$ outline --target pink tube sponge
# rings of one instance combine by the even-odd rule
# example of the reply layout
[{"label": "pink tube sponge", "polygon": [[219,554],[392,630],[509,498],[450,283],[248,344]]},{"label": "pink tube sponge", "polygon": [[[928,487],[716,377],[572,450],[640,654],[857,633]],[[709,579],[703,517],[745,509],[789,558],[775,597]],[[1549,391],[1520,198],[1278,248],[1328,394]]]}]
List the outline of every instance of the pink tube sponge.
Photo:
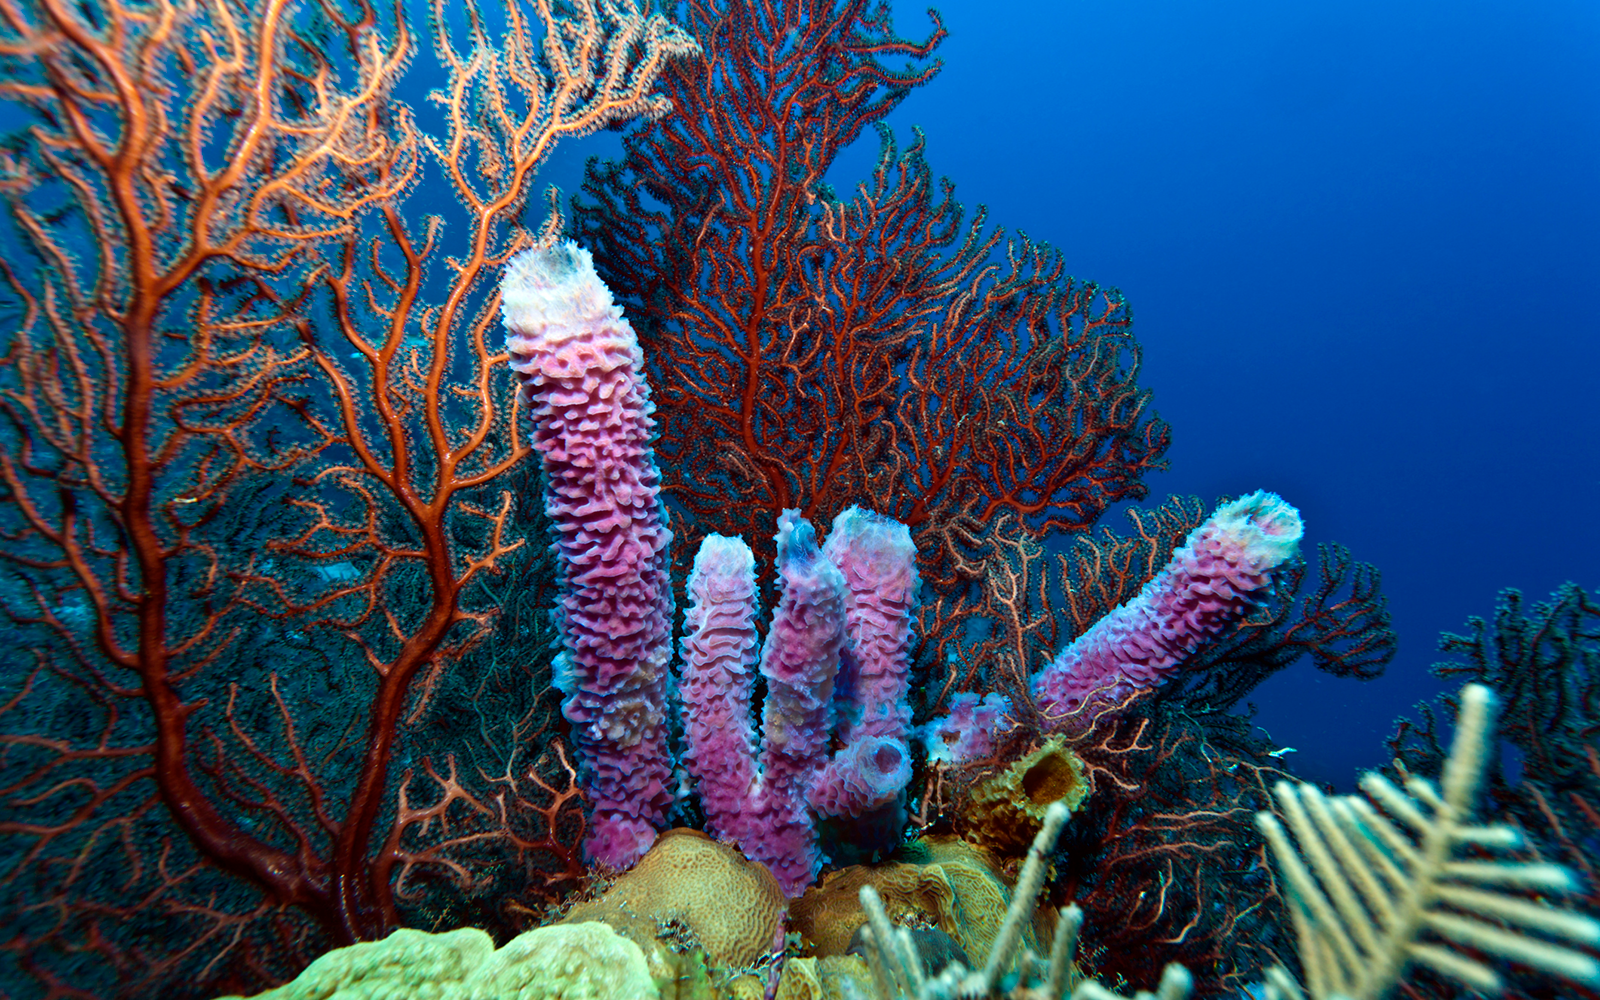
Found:
[{"label": "pink tube sponge", "polygon": [[840,749],[818,777],[810,792],[811,805],[823,816],[858,816],[896,800],[910,776],[909,739],[911,711],[907,700],[909,652],[919,579],[909,527],[893,519],[856,506],[836,516],[822,553],[839,569],[847,585],[845,632],[852,666],[850,712],[839,724]]},{"label": "pink tube sponge", "polygon": [[807,809],[806,792],[828,758],[834,682],[845,637],[846,584],[842,574],[819,552],[813,526],[792,509],[780,514],[776,545],[781,593],[761,655],[760,668],[768,688],[762,716],[761,776],[749,807],[747,834],[740,844],[749,856],[768,864],[790,898],[799,895],[820,870],[821,860],[815,827]]},{"label": "pink tube sponge", "polygon": [[1113,610],[1067,647],[1031,683],[1038,709],[1060,729],[1084,729],[1102,712],[1122,705],[1133,693],[1168,680],[1199,645],[1242,619],[1256,604],[1270,594],[1274,570],[1296,555],[1303,528],[1298,512],[1274,493],[1260,491],[1223,506],[1192,532],[1161,572],[1149,581],[1135,599]]},{"label": "pink tube sponge", "polygon": [[528,410],[546,478],[546,507],[558,533],[555,546],[564,584],[557,617],[563,647],[555,662],[555,685],[564,693],[563,714],[571,721],[592,811],[586,848],[589,858],[623,868],[648,850],[672,800],[672,769],[665,715],[672,606],[666,551],[671,538],[658,497],[660,476],[650,443],[655,423],[637,338],[594,270],[589,253],[570,242],[553,248],[528,250],[509,261],[501,288],[510,365],[520,378],[519,400]]},{"label": "pink tube sponge", "polygon": [[743,540],[712,533],[703,540],[696,554],[687,589],[689,604],[685,617],[679,686],[686,746],[683,764],[698,780],[698,788],[709,831],[719,838],[743,843],[747,837],[749,799],[756,782],[756,749],[751,710],[758,641],[755,624],[758,604],[753,553]]},{"label": "pink tube sponge", "polygon": [[[897,805],[910,775],[905,673],[917,579],[908,529],[893,520],[854,508],[837,518],[826,546],[819,550],[813,526],[792,509],[781,513],[776,540],[780,595],[759,661],[766,683],[759,768],[753,767],[749,669],[754,643],[755,592],[750,551],[741,541],[710,535],[697,555],[690,581],[681,693],[689,748],[685,763],[697,782],[709,828],[719,836],[736,840],[748,856],[768,864],[789,897],[799,896],[816,877],[822,863],[813,808],[825,815],[857,817],[877,805]],[[850,696],[836,699],[834,683],[844,661],[852,671]],[[834,714],[841,701],[847,706],[843,727],[836,736]]]},{"label": "pink tube sponge", "polygon": [[743,541],[712,534],[700,545],[690,579],[681,694],[687,742],[686,768],[695,777],[710,831],[738,843],[748,856],[769,866],[789,897],[798,896],[817,875],[821,861],[815,828],[807,809],[806,791],[828,759],[833,687],[844,638],[846,586],[840,571],[820,554],[812,525],[791,509],[780,514],[776,544],[780,597],[759,662],[767,684],[760,765],[757,770],[751,716],[756,604],[753,557]]}]

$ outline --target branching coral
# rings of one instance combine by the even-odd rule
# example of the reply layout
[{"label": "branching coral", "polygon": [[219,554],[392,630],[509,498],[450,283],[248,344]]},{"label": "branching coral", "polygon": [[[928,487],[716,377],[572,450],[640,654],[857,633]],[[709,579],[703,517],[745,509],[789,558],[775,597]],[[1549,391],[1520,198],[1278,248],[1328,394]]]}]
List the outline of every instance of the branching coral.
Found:
[{"label": "branching coral", "polygon": [[[102,989],[167,994],[224,977],[239,990],[279,979],[327,945],[383,935],[401,921],[407,892],[435,879],[469,893],[531,841],[519,807],[566,803],[555,753],[541,763],[497,730],[501,759],[427,750],[438,692],[472,687],[446,678],[489,637],[498,610],[492,581],[526,550],[515,500],[499,479],[528,455],[490,332],[498,267],[538,236],[517,222],[532,198],[535,173],[557,140],[667,108],[654,87],[664,61],[694,49],[682,32],[627,0],[514,6],[490,23],[474,5],[423,4],[438,66],[441,135],[425,134],[397,84],[420,44],[402,4],[225,0],[70,3],[22,0],[0,15],[0,93],[28,118],[0,147],[0,310],[6,317],[0,353],[0,612],[38,653],[5,699],[0,784],[7,938],[0,978],[60,995]],[[530,737],[532,685],[500,725]],[[451,220],[414,213],[424,181]]]},{"label": "branching coral", "polygon": [[1197,994],[1227,997],[1258,978],[1288,944],[1278,924],[1283,915],[1252,819],[1255,811],[1270,805],[1269,784],[1283,775],[1262,747],[1249,756],[1224,755],[1211,746],[1207,729],[1182,714],[1164,712],[1102,725],[1074,748],[1086,763],[1096,788],[1066,831],[1057,861],[1059,893],[1084,909],[1087,923],[1095,930],[1083,963],[1104,979],[1138,983],[1155,981],[1166,964],[1180,962],[1195,973]]},{"label": "branching coral", "polygon": [[[1138,382],[1140,353],[1121,294],[1069,276],[1062,255],[1051,247],[986,229],[983,212],[966,217],[948,182],[936,185],[919,136],[902,152],[884,133],[881,157],[867,182],[840,197],[822,181],[840,153],[938,70],[933,54],[945,34],[937,19],[925,42],[896,36],[887,2],[819,0],[771,4],[693,0],[682,9],[705,54],[666,80],[679,113],[627,136],[625,161],[594,165],[574,216],[578,239],[593,250],[598,270],[639,325],[660,407],[664,489],[691,546],[701,533],[769,538],[782,509],[825,520],[854,503],[892,516],[911,527],[923,580],[945,603],[924,605],[918,631],[935,662],[958,648],[992,527],[1003,517],[1032,537],[1087,529],[1110,503],[1144,496],[1143,473],[1162,467],[1169,434]],[[759,556],[763,587],[772,581],[770,558]]]},{"label": "branching coral", "polygon": [[[1600,961],[1564,945],[1600,946],[1600,922],[1521,895],[1534,892],[1543,897],[1572,893],[1579,887],[1570,872],[1550,864],[1516,864],[1493,856],[1521,845],[1519,834],[1508,826],[1473,826],[1470,819],[1493,740],[1494,697],[1484,685],[1468,685],[1462,692],[1454,742],[1437,785],[1417,775],[1406,779],[1404,792],[1379,774],[1368,774],[1361,783],[1369,799],[1353,796],[1326,798],[1311,785],[1282,782],[1275,788],[1282,820],[1265,812],[1257,818],[1289,889],[1301,963],[1314,1000],[1375,1000],[1388,992],[1411,964],[1421,965],[1480,992],[1499,992],[1502,980],[1486,962],[1498,957],[1592,988],[1600,984]],[[1300,995],[1278,975],[1273,977],[1286,1000]]]}]

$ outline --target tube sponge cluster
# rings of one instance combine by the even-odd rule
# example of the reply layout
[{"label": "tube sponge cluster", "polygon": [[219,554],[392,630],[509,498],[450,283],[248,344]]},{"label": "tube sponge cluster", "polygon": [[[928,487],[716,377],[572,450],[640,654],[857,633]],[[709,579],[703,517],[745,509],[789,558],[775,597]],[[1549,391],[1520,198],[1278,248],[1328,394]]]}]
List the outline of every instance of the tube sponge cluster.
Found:
[{"label": "tube sponge cluster", "polygon": [[659,498],[660,475],[650,442],[656,424],[637,337],[595,272],[589,253],[571,243],[526,251],[509,261],[501,288],[510,364],[520,379],[519,399],[532,417],[534,448],[539,452],[546,477],[546,506],[558,533],[555,545],[564,582],[557,616],[562,647],[555,663],[555,684],[564,695],[562,712],[572,725],[592,809],[586,851],[591,860],[628,867],[650,847],[672,801],[672,770],[666,716],[673,602],[667,559],[671,537]]},{"label": "tube sponge cluster", "polygon": [[[688,747],[684,764],[697,781],[709,829],[718,836],[736,841],[748,856],[769,865],[788,896],[797,896],[815,879],[822,861],[813,814],[856,817],[874,809],[896,809],[910,773],[906,672],[918,575],[908,528],[897,521],[853,507],[836,518],[826,545],[819,550],[813,526],[792,509],[781,514],[776,540],[780,595],[759,660],[768,691],[763,708],[759,769],[751,721],[756,605],[752,555],[743,541],[713,534],[701,545],[690,580],[680,689]],[[848,697],[836,697],[835,684],[847,672]]]},{"label": "tube sponge cluster", "polygon": [[912,715],[907,701],[909,650],[912,639],[912,616],[920,580],[915,565],[915,549],[906,525],[860,508],[851,508],[835,519],[823,551],[829,562],[839,567],[846,584],[846,627],[852,674],[848,679],[852,695],[846,717],[840,720],[838,736],[843,745],[810,788],[810,803],[822,816],[855,818],[892,800],[911,778],[907,743]]},{"label": "tube sponge cluster", "polygon": [[1167,681],[1200,644],[1221,634],[1271,593],[1274,571],[1297,554],[1304,527],[1297,510],[1274,493],[1259,491],[1223,506],[1193,531],[1164,568],[1146,584],[1137,597],[1109,613],[1062,651],[1032,682],[1033,695],[1040,711],[1060,729],[1085,729],[1099,713],[1116,708],[1136,692]]},{"label": "tube sponge cluster", "polygon": [[753,665],[755,660],[757,604],[752,552],[741,539],[710,534],[698,550],[689,582],[680,689],[686,740],[685,767],[696,779],[709,830],[718,837],[737,842],[747,855],[769,866],[788,895],[795,895],[815,877],[820,860],[804,797],[813,775],[827,760],[833,687],[844,637],[845,582],[838,569],[821,557],[812,525],[789,509],[779,519],[777,570],[781,594],[759,662],[768,687],[763,716],[763,742],[759,771],[752,722]]},{"label": "tube sponge cluster", "polygon": [[[871,812],[898,815],[910,772],[907,667],[918,578],[909,529],[895,520],[853,507],[836,518],[825,550],[810,523],[793,510],[782,513],[776,538],[781,596],[758,659],[767,687],[759,752],[752,723],[757,603],[753,556],[743,541],[712,535],[701,545],[689,583],[681,687],[687,771],[697,779],[709,828],[770,867],[790,896],[813,881],[822,863],[813,814],[853,818]],[[638,340],[582,249],[571,243],[522,253],[509,262],[501,287],[508,350],[545,474],[546,507],[554,525],[563,592],[556,613],[562,647],[553,666],[565,717],[572,723],[591,815],[586,854],[620,869],[640,859],[663,827],[676,789],[667,721],[673,604],[666,549],[671,539],[659,497],[660,474],[649,442],[655,426]],[[835,680],[848,684],[848,697],[835,698]]]}]

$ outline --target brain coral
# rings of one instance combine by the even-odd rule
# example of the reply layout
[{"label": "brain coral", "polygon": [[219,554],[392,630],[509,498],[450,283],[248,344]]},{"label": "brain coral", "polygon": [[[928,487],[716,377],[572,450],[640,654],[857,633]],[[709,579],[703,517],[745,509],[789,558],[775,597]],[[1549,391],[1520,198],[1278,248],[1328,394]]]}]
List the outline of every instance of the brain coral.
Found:
[{"label": "brain coral", "polygon": [[[974,960],[988,954],[1011,902],[1010,883],[1001,873],[998,859],[982,848],[953,837],[924,837],[901,850],[906,861],[845,868],[825,875],[821,884],[791,903],[791,929],[801,934],[807,955],[826,956],[844,955],[856,930],[866,921],[858,899],[861,886],[869,884],[878,892],[893,923],[904,924],[928,923],[947,934]],[[1023,944],[1037,952],[1039,940],[1049,940],[1054,924],[1046,920],[1047,927],[1025,927]]]},{"label": "brain coral", "polygon": [[292,982],[260,995],[254,1000],[655,1000],[659,995],[639,946],[601,923],[582,923],[539,928],[522,934],[497,951],[487,933],[470,928],[438,934],[401,928],[381,941],[360,943],[323,954]]},{"label": "brain coral", "polygon": [[714,841],[699,831],[678,828],[661,835],[648,853],[597,900],[575,905],[566,921],[602,920],[644,947],[648,958],[653,950],[659,954],[662,931],[675,936],[674,945],[698,944],[710,964],[733,970],[754,965],[770,952],[783,920],[787,902],[775,878],[764,865],[747,860],[736,848]]},{"label": "brain coral", "polygon": [[876,989],[866,962],[858,955],[817,957],[791,957],[785,963],[781,979],[774,1000],[857,1000],[862,997],[876,997]]}]

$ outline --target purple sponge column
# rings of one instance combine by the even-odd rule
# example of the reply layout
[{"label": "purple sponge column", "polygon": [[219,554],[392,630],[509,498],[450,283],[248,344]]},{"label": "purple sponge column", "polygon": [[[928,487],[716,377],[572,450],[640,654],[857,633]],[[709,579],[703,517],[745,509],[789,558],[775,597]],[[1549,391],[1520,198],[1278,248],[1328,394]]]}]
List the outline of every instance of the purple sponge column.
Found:
[{"label": "purple sponge column", "polygon": [[546,508],[557,528],[556,548],[564,584],[557,617],[563,649],[555,660],[555,685],[564,693],[563,714],[571,721],[592,809],[586,851],[591,859],[619,867],[629,866],[651,846],[672,799],[672,767],[665,720],[672,602],[666,551],[671,538],[658,497],[660,476],[649,441],[656,425],[636,335],[595,273],[589,253],[570,242],[548,249],[527,250],[509,261],[501,288],[510,364],[521,380],[519,400],[529,411],[546,478]]},{"label": "purple sponge column", "polygon": [[1240,620],[1271,591],[1273,571],[1296,554],[1303,529],[1298,511],[1273,493],[1260,491],[1223,506],[1192,532],[1163,570],[1148,582],[1136,598],[1113,610],[1067,647],[1032,682],[1033,695],[1040,712],[1059,729],[1084,730],[1100,712],[1116,708],[1137,691],[1165,682],[1198,646]]},{"label": "purple sponge column", "polygon": [[689,608],[686,612],[679,689],[687,748],[683,763],[696,780],[709,831],[716,837],[742,844],[747,840],[750,800],[756,785],[755,746],[751,711],[757,643],[755,620],[758,605],[753,553],[743,540],[710,533],[698,549],[688,583]]},{"label": "purple sponge column", "polygon": [[740,844],[748,856],[769,865],[789,898],[797,897],[815,879],[821,864],[815,827],[807,808],[806,791],[827,761],[831,732],[831,707],[834,684],[845,633],[846,579],[819,551],[813,526],[792,509],[780,514],[776,545],[781,594],[762,652],[760,669],[769,687],[763,708],[761,774],[750,808],[747,832]]},{"label": "purple sponge column", "polygon": [[886,516],[853,506],[835,518],[822,553],[841,571],[848,586],[845,629],[854,670],[853,707],[849,717],[840,720],[839,738],[843,745],[817,779],[810,792],[810,802],[820,815],[856,817],[896,800],[910,778],[909,736],[911,712],[907,701],[909,648],[912,640],[912,612],[916,604],[919,576],[915,566],[915,548],[907,526]]}]

